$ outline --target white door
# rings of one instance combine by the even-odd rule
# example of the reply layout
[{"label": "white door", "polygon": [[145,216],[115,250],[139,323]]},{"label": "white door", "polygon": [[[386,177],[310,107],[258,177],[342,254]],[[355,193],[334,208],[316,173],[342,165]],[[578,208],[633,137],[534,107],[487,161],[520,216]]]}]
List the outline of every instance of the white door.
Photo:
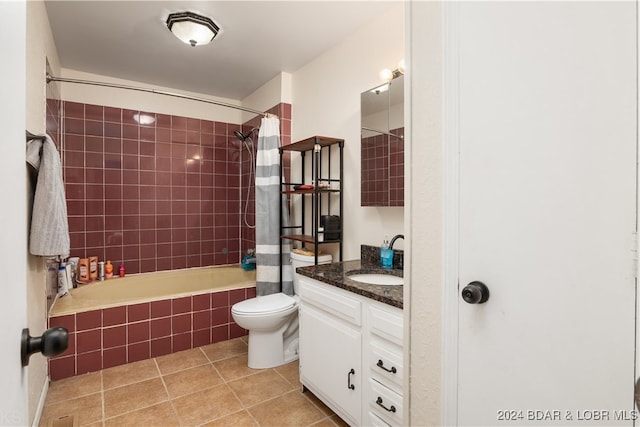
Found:
[{"label": "white door", "polygon": [[2,233],[0,240],[0,270],[2,275],[0,305],[1,338],[2,348],[0,352],[0,425],[28,425],[27,394],[27,372],[20,364],[20,338],[22,329],[26,326],[26,248],[27,198],[25,154],[25,76],[26,10],[25,2],[10,2],[0,2],[0,14],[6,21],[0,28],[0,39],[2,43],[2,71],[0,75],[0,139],[2,147],[0,158],[0,179],[2,183],[2,210],[0,214]]},{"label": "white door", "polygon": [[[459,338],[457,424],[462,425],[585,425],[632,424],[634,364],[635,281],[632,269],[632,236],[636,228],[636,56],[636,6],[634,2],[467,2],[457,8],[459,31],[460,230],[459,265]],[[484,304],[467,304],[460,296],[461,289],[471,281],[481,281],[489,287],[490,299]]]}]

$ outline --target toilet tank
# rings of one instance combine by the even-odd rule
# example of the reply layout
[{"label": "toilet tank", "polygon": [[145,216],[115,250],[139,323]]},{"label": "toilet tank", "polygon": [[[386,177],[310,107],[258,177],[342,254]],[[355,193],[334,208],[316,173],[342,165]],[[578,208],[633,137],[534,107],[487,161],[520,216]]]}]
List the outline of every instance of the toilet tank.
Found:
[{"label": "toilet tank", "polygon": [[[304,255],[293,252],[290,253],[291,259],[291,264],[294,272],[293,277],[294,294],[298,294],[298,285],[299,275],[295,272],[298,267],[312,266],[315,262],[314,255]],[[328,264],[332,262],[332,258],[331,254],[322,254],[318,256],[318,264]]]}]

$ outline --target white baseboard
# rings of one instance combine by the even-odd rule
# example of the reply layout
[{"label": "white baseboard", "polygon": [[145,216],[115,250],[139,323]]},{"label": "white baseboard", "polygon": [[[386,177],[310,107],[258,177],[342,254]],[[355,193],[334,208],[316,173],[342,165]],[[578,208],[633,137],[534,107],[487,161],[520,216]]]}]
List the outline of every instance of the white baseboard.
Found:
[{"label": "white baseboard", "polygon": [[41,416],[43,411],[46,400],[47,395],[50,381],[48,376],[46,375],[45,380],[37,407],[32,425],[32,427],[36,427],[39,425]]}]

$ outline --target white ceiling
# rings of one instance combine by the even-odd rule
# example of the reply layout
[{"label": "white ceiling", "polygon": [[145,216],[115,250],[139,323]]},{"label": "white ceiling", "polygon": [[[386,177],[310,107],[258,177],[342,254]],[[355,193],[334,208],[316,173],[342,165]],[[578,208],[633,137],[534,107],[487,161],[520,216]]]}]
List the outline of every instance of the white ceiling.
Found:
[{"label": "white ceiling", "polygon": [[[118,1],[68,1],[46,0],[46,6],[61,65],[66,68],[233,99],[242,99],[283,71],[291,73],[353,33],[375,16],[383,14],[392,2],[386,1]],[[169,13],[187,10],[211,17],[223,30],[210,45],[193,47],[181,42],[171,34],[164,23]]]}]

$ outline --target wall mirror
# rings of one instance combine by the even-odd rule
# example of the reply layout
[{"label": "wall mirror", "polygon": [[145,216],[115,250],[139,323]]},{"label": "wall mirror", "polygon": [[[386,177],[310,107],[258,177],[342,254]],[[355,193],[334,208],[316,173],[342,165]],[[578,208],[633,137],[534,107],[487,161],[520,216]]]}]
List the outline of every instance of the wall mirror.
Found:
[{"label": "wall mirror", "polygon": [[367,91],[361,94],[361,206],[404,206],[404,115],[403,111],[404,103],[404,76],[400,75],[389,82]]}]

